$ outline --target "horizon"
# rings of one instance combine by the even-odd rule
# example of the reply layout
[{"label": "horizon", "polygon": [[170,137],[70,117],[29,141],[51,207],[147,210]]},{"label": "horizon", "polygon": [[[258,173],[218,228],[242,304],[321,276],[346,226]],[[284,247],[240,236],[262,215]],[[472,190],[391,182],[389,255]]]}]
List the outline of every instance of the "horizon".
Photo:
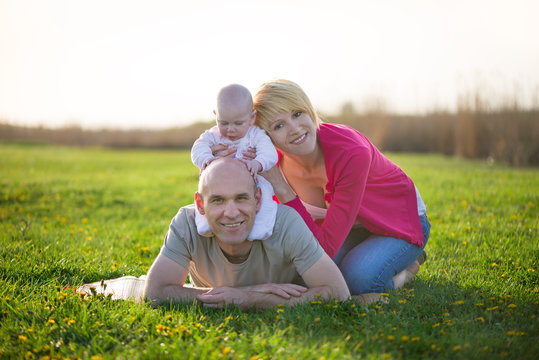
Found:
[{"label": "horizon", "polygon": [[305,91],[318,111],[330,115],[338,114],[344,104],[351,103],[358,113],[379,105],[394,114],[420,114],[435,110],[455,111],[461,99],[478,94],[494,104],[514,99],[523,109],[539,105],[539,46],[530,34],[539,33],[539,25],[533,17],[539,12],[539,3],[527,0],[511,2],[476,0],[465,3],[444,0],[433,4],[422,0],[403,2],[390,0],[374,4],[366,1],[352,2],[337,0],[329,4],[323,1],[263,1],[254,3],[242,0],[225,3],[208,0],[195,3],[161,0],[148,5],[142,1],[95,1],[90,4],[65,0],[42,2],[27,0],[0,0],[0,109],[0,120],[14,125],[56,127],[76,125],[86,129],[164,129],[213,120],[214,99],[219,89],[230,83],[241,83],[254,93],[264,81],[279,77],[297,82]]}]

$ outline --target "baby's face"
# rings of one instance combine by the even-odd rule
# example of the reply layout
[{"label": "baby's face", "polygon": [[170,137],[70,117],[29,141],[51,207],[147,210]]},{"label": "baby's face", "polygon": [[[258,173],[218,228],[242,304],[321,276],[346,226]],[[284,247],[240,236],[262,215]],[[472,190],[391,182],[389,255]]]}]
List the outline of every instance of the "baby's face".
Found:
[{"label": "baby's face", "polygon": [[255,115],[253,111],[224,111],[220,110],[222,111],[216,112],[216,117],[217,125],[221,135],[233,141],[237,140],[245,136],[250,126],[254,124]]}]

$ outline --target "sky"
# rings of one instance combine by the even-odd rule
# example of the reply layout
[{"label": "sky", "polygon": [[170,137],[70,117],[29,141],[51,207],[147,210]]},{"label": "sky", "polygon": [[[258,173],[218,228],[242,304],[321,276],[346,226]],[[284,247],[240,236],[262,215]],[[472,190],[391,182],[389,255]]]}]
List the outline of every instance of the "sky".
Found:
[{"label": "sky", "polygon": [[343,104],[349,101],[358,111],[367,110],[381,101],[389,112],[420,113],[439,109],[455,111],[460,97],[479,91],[491,98],[515,97],[524,106],[539,104],[539,0],[377,0],[295,0],[175,0],[0,0],[0,121],[16,124],[53,126],[79,125],[85,128],[169,128],[212,119],[216,93],[221,87],[231,83],[241,83],[254,92],[266,80],[285,78],[296,82],[304,89],[317,109],[324,114],[338,114]]}]

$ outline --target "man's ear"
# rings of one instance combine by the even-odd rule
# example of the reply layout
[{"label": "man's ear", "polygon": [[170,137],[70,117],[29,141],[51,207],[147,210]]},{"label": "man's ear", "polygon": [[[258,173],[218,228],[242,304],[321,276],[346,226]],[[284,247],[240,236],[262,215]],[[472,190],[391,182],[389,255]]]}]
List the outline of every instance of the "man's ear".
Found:
[{"label": "man's ear", "polygon": [[260,187],[257,187],[255,194],[256,204],[256,211],[258,212],[260,210],[261,204],[261,191]]},{"label": "man's ear", "polygon": [[201,215],[205,215],[205,213],[203,207],[203,202],[202,198],[198,192],[196,192],[195,195],[195,202],[197,209]]}]

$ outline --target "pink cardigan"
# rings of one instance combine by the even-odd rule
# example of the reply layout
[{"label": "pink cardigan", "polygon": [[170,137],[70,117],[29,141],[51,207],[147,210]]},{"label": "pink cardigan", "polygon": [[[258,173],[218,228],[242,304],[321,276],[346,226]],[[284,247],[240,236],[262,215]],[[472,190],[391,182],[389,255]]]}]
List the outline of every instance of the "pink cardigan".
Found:
[{"label": "pink cardigan", "polygon": [[328,255],[333,258],[341,247],[356,220],[369,231],[378,234],[402,239],[419,246],[423,246],[423,233],[419,218],[415,188],[411,179],[397,166],[388,159],[362,134],[348,126],[323,123],[318,131],[318,140],[322,147],[328,181],[324,198],[329,204],[327,214],[321,225],[315,223],[298,197],[286,204],[296,210],[301,216]]}]

